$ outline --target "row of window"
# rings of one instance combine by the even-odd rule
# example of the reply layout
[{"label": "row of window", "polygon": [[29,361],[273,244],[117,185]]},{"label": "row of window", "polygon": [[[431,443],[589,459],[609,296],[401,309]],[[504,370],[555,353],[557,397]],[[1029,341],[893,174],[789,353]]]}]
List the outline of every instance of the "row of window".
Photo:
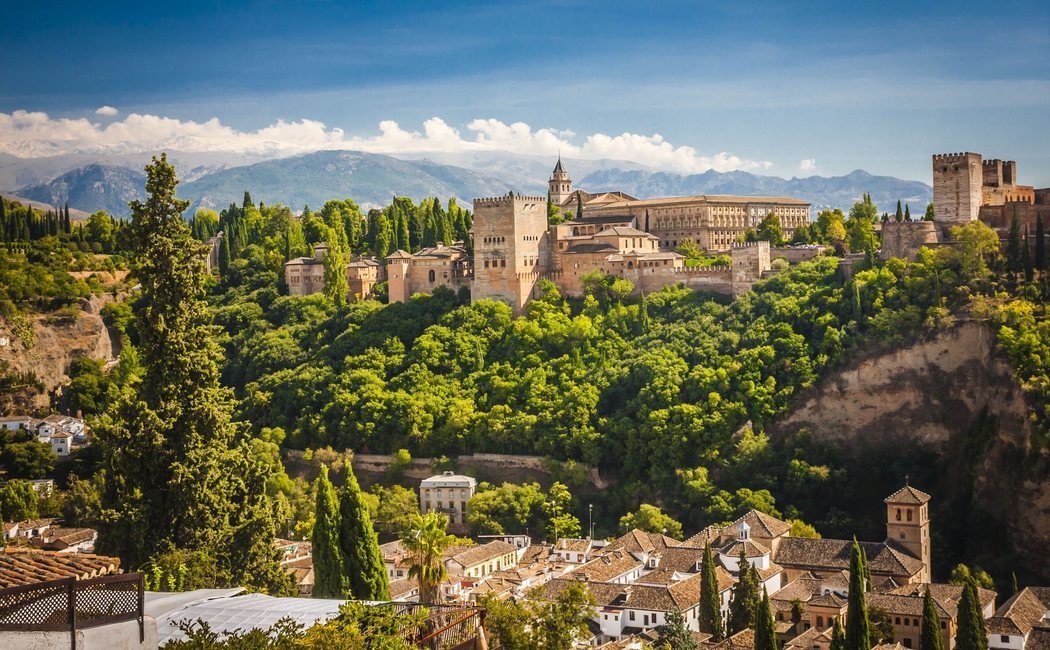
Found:
[{"label": "row of window", "polygon": [[[449,497],[455,496],[457,490],[461,498],[467,498],[468,494],[468,490],[464,488],[447,488]],[[442,488],[435,488],[433,491],[434,496],[440,498],[443,496],[443,492]],[[432,492],[432,488],[425,488],[423,491],[424,498],[430,498]]]},{"label": "row of window", "polygon": [[[506,268],[506,260],[505,259],[501,260],[491,260],[491,268]],[[484,264],[484,268],[490,268],[490,261],[485,259]]]}]

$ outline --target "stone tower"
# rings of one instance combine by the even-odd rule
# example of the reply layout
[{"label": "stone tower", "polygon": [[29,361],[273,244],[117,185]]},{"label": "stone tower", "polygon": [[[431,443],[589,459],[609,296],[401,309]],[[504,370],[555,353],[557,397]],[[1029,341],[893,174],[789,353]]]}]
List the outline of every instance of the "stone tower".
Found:
[{"label": "stone tower", "polygon": [[560,155],[548,183],[550,196],[552,201],[555,205],[561,205],[568,199],[572,191],[572,182],[567,172],[563,168]]},{"label": "stone tower", "polygon": [[479,199],[474,200],[473,238],[474,242],[474,278],[471,290],[472,301],[493,299],[508,303],[517,315],[531,296],[539,278],[549,271],[549,245],[545,197],[508,194],[502,197]]},{"label": "stone tower", "polygon": [[887,543],[903,548],[911,555],[922,562],[921,582],[929,583],[931,567],[929,504],[931,496],[907,485],[883,501],[887,504]]},{"label": "stone tower", "polygon": [[967,153],[937,154],[932,156],[935,221],[944,235],[948,235],[948,229],[952,226],[961,226],[977,219],[982,201],[983,169],[981,154]]}]

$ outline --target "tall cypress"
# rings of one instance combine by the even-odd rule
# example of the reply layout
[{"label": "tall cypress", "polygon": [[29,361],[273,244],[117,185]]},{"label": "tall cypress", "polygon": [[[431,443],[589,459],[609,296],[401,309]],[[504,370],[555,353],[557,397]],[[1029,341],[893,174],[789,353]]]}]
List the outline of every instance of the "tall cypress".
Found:
[{"label": "tall cypress", "polygon": [[971,578],[963,588],[962,596],[959,602],[957,617],[958,625],[956,639],[956,650],[988,650],[988,641],[985,621],[981,611],[975,583]]},{"label": "tall cypress", "polygon": [[905,205],[904,220],[909,222],[912,220],[910,210],[910,206],[906,203]]},{"label": "tall cypress", "polygon": [[339,543],[342,560],[344,594],[359,600],[382,601],[389,600],[388,579],[379,546],[377,535],[373,527],[367,505],[363,501],[359,485],[349,462],[346,466],[346,482],[340,494],[339,513],[340,517],[339,534]]},{"label": "tall cypress", "polygon": [[583,217],[583,208],[582,195],[578,190],[577,195],[577,212],[575,216],[575,220],[581,220]]},{"label": "tall cypress", "polygon": [[845,643],[847,650],[871,650],[869,623],[865,599],[864,563],[860,546],[854,538],[851,550],[849,592]]},{"label": "tall cypress", "polygon": [[1034,263],[1030,248],[1030,242],[1027,229],[1026,227],[1025,235],[1022,242],[1021,257],[1021,266],[1026,283],[1031,283],[1034,278]]},{"label": "tall cypress", "polygon": [[1044,225],[1042,215],[1038,214],[1036,222],[1035,235],[1034,268],[1041,271],[1046,270],[1046,243]]},{"label": "tall cypress", "polygon": [[231,255],[229,237],[226,237],[224,232],[224,236],[221,238],[218,257],[218,268],[220,277],[225,278],[229,267]]},{"label": "tall cypress", "polygon": [[713,640],[718,641],[724,639],[724,624],[722,618],[716,568],[710,543],[705,547],[702,564],[700,602],[699,615],[699,631],[711,634]]},{"label": "tall cypress", "polygon": [[747,561],[745,553],[741,548],[738,564],[739,568],[737,583],[733,587],[729,609],[729,619],[726,634],[730,636],[753,626],[758,602],[758,580],[756,572]]},{"label": "tall cypress", "polygon": [[846,650],[844,633],[838,617],[835,617],[833,625],[831,641],[829,650]]},{"label": "tall cypress", "polygon": [[[163,154],[146,167],[146,200],[130,202],[132,215],[130,238],[132,274],[141,287],[135,313],[142,369],[141,380],[112,406],[95,430],[102,452],[106,478],[98,546],[102,553],[120,555],[126,566],[137,567],[156,554],[178,549],[215,558],[221,572],[230,576],[230,583],[273,589],[266,582],[280,559],[273,545],[273,504],[265,490],[272,466],[258,461],[250,448],[249,426],[233,420],[233,394],[218,381],[223,351],[217,342],[205,296],[204,246],[192,239],[181,214],[189,203],[175,197],[176,173]],[[233,560],[237,556],[261,563],[253,565]]]},{"label": "tall cypress", "polygon": [[754,650],[777,650],[777,643],[775,627],[767,590],[763,587],[763,595],[756,614]]},{"label": "tall cypress", "polygon": [[904,218],[902,208],[902,204],[900,199],[898,199],[895,214],[895,222],[902,222]]},{"label": "tall cypress", "polygon": [[344,592],[343,585],[343,562],[340,547],[339,505],[336,492],[328,477],[327,467],[322,465],[320,474],[315,482],[316,497],[315,502],[315,521],[311,541],[315,582],[312,595],[317,598],[341,598]]},{"label": "tall cypress", "polygon": [[929,587],[925,589],[923,608],[923,617],[920,644],[920,650],[943,650],[943,640],[940,626],[940,622]]},{"label": "tall cypress", "polygon": [[1010,224],[1009,236],[1007,244],[1007,261],[1009,271],[1014,274],[1023,272],[1021,248],[1023,244],[1020,225],[1015,213]]}]

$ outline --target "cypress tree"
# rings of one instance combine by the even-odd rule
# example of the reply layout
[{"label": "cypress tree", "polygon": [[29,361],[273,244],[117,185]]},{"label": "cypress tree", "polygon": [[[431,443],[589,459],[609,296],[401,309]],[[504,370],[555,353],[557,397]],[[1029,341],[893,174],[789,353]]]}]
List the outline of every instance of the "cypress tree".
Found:
[{"label": "cypress tree", "polygon": [[738,581],[733,587],[729,609],[729,619],[726,634],[730,636],[753,626],[758,602],[758,593],[757,574],[747,561],[745,553],[741,548],[739,563]]},{"label": "cypress tree", "polygon": [[863,556],[859,545],[854,537],[851,550],[850,567],[850,576],[845,644],[847,650],[870,650],[871,646],[868,616],[865,599],[865,585]]},{"label": "cypress tree", "polygon": [[226,278],[230,262],[230,255],[231,257],[229,238],[225,236],[222,236],[218,256],[218,265],[220,277]]},{"label": "cypress tree", "polygon": [[832,634],[829,650],[846,650],[844,633],[838,617],[835,617],[833,625]]},{"label": "cypress tree", "polygon": [[311,541],[315,583],[312,594],[315,598],[341,598],[344,592],[343,585],[343,562],[340,547],[339,505],[336,492],[328,477],[327,467],[322,465],[320,474],[315,482],[316,497],[315,504],[315,521]]},{"label": "cypress tree", "polygon": [[957,618],[958,624],[956,639],[956,650],[988,650],[988,640],[984,617],[981,613],[975,582],[970,578],[963,588],[962,596],[959,602]]},{"label": "cypress tree", "polygon": [[575,220],[579,220],[583,218],[583,209],[582,194],[579,192],[577,192],[577,212],[575,216]]},{"label": "cypress tree", "polygon": [[367,506],[361,496],[360,488],[349,462],[346,466],[346,482],[340,494],[340,508],[339,542],[344,580],[344,594],[350,595],[359,600],[384,601],[389,599],[387,575],[379,547],[377,535],[373,527]]},{"label": "cypress tree", "polygon": [[863,574],[865,583],[864,586],[864,590],[869,593],[873,588],[873,583],[870,571],[870,565],[865,550],[861,547],[861,560],[863,568]]},{"label": "cypress tree", "polygon": [[2,196],[0,196],[0,241],[9,241],[13,239],[11,231],[11,226],[6,211],[6,207]]},{"label": "cypress tree", "polygon": [[1007,246],[1007,257],[1008,269],[1013,275],[1023,271],[1022,258],[1022,253],[1021,249],[1023,244],[1020,226],[1015,213],[1011,221],[1008,241]]},{"label": "cypress tree", "polygon": [[249,191],[245,190],[243,197],[242,205],[241,207],[243,211],[247,211],[249,207],[254,207]]},{"label": "cypress tree", "polygon": [[763,587],[763,595],[759,605],[756,617],[754,650],[777,650],[777,642],[774,622],[767,591]]},{"label": "cypress tree", "polygon": [[895,222],[903,222],[904,216],[902,209],[902,204],[900,199],[898,199],[895,214]]},{"label": "cypress tree", "polygon": [[929,202],[927,206],[923,218],[924,221],[935,221],[935,207],[933,202]]},{"label": "cypress tree", "polygon": [[1021,265],[1026,283],[1031,283],[1034,278],[1034,265],[1030,248],[1030,243],[1027,228],[1022,242],[1021,257]]},{"label": "cypress tree", "polygon": [[940,626],[940,622],[929,587],[927,586],[924,596],[923,609],[923,618],[920,643],[920,650],[943,650],[943,640]]},{"label": "cypress tree", "polygon": [[910,206],[906,203],[905,205],[904,220],[909,222],[912,220],[910,210]]},{"label": "cypress tree", "polygon": [[[142,287],[135,312],[142,369],[141,379],[111,407],[95,431],[101,449],[106,477],[98,545],[100,552],[121,556],[126,566],[137,567],[156,554],[178,549],[216,561],[220,576],[229,575],[231,583],[279,590],[285,587],[267,583],[279,557],[273,546],[273,503],[266,493],[266,483],[272,475],[271,464],[260,462],[250,447],[248,426],[232,420],[233,394],[218,381],[223,349],[217,343],[205,297],[204,246],[193,240],[181,215],[189,202],[175,198],[176,172],[163,155],[146,167],[146,201],[131,201],[130,245],[133,275]],[[239,556],[260,564],[234,561]]]},{"label": "cypress tree", "polygon": [[1044,225],[1042,215],[1038,214],[1036,222],[1035,237],[1034,266],[1036,270],[1042,271],[1046,271],[1046,243]]},{"label": "cypress tree", "polygon": [[711,633],[713,641],[721,641],[724,637],[724,626],[722,618],[716,569],[710,544],[705,547],[702,563],[699,617],[699,631]]}]

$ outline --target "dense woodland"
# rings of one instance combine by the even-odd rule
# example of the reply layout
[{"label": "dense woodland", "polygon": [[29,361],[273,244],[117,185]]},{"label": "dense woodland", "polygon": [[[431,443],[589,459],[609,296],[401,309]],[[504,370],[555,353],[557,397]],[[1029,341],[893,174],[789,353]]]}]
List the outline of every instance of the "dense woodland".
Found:
[{"label": "dense woodland", "polygon": [[[275,516],[260,528],[307,538],[314,524],[315,495],[308,482],[285,474],[281,455],[295,449],[338,470],[347,450],[442,458],[478,451],[549,456],[558,482],[545,490],[537,485],[481,485],[470,524],[474,532],[544,531],[539,536],[578,534],[588,503],[595,505],[597,534],[615,534],[625,525],[680,532],[729,521],[753,507],[794,521],[796,534],[880,536],[881,500],[909,473],[918,484],[936,484],[940,471],[930,454],[857,461],[801,432],[788,441],[770,442],[764,429],[790,408],[795,395],[859,352],[906,343],[976,315],[997,325],[1000,340],[1036,407],[1037,445],[1045,445],[1050,397],[1050,328],[1045,317],[1045,244],[1041,227],[1032,242],[1013,232],[1003,254],[996,235],[978,222],[955,232],[960,246],[923,251],[915,261],[876,259],[878,208],[866,197],[847,214],[825,210],[796,240],[827,244],[831,250],[866,252],[847,279],[832,255],[785,270],[736,301],[674,287],[638,300],[625,280],[594,276],[583,299],[567,300],[551,283],[517,320],[507,306],[441,290],[390,306],[377,299],[349,303],[335,281],[323,296],[286,296],[281,265],[321,240],[329,243],[332,272],[354,255],[383,255],[466,238],[471,216],[453,201],[395,199],[390,206],[363,214],[352,200],[329,201],[317,212],[253,204],[249,195],[218,213],[201,209],[175,237],[200,243],[223,231],[217,276],[200,280],[210,325],[190,330],[207,341],[222,388],[206,388],[230,414],[224,454],[247,448],[255,481],[267,495],[247,515],[271,507]],[[0,248],[0,303],[9,322],[69,304],[99,288],[70,278],[66,271],[102,263],[144,272],[134,258],[144,244],[141,232],[100,212],[85,222]],[[128,391],[141,390],[150,342],[141,328],[146,312],[158,306],[139,295],[107,307],[103,316],[124,343],[120,365],[108,374],[94,361],[75,364],[64,404],[81,409],[119,441],[132,414]],[[86,526],[123,521],[102,505],[120,489],[112,480],[119,458],[84,458],[71,470],[10,453],[0,457],[12,476],[33,477],[56,471],[69,491],[65,502],[40,505]],[[981,525],[980,515],[956,500],[937,504],[941,521],[956,517],[960,526],[935,528],[935,573],[943,574],[958,561],[976,561],[1004,578],[1009,570],[984,553],[993,537],[959,540],[960,531]],[[377,487],[363,496],[381,536],[394,536],[415,513],[415,497],[403,487]],[[226,580],[236,579],[229,558],[189,557],[180,546],[143,545],[134,562],[194,566],[189,584],[200,586],[219,560]],[[601,494],[589,492],[581,467],[595,464],[617,487]],[[777,240],[779,224],[765,222],[754,235]],[[971,434],[980,440],[996,425],[986,421]]]}]

